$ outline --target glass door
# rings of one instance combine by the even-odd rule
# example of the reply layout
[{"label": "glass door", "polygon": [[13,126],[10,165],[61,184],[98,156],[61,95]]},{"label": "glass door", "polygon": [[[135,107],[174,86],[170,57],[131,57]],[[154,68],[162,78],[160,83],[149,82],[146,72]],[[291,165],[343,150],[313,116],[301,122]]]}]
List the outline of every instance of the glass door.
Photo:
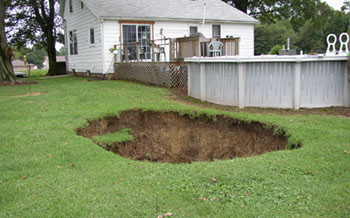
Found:
[{"label": "glass door", "polygon": [[140,51],[141,59],[147,59],[147,60],[151,59],[151,37],[150,26],[148,25],[138,25],[138,40],[140,43]]},{"label": "glass door", "polygon": [[132,24],[122,25],[122,29],[123,43],[128,43],[128,54],[129,60],[137,60],[136,42],[140,42],[140,58],[146,60],[144,59],[148,60],[151,59],[151,27],[150,25]]}]

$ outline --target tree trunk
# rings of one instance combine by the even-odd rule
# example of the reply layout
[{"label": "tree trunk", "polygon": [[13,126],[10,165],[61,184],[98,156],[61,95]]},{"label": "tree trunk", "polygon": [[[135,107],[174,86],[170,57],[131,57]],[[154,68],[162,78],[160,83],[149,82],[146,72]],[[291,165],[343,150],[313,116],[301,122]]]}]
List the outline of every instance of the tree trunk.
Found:
[{"label": "tree trunk", "polygon": [[6,9],[4,0],[0,0],[0,81],[6,81],[15,82],[16,78],[14,74],[11,59],[12,52],[11,55],[9,52],[5,52],[5,50],[7,51],[5,30],[5,13]]},{"label": "tree trunk", "polygon": [[54,36],[53,37],[53,32],[51,28],[47,36],[48,41],[47,42],[47,50],[49,62],[49,70],[48,75],[52,76],[53,75],[57,75],[56,67],[55,63],[57,62],[56,55],[56,47],[55,49],[56,40]]}]

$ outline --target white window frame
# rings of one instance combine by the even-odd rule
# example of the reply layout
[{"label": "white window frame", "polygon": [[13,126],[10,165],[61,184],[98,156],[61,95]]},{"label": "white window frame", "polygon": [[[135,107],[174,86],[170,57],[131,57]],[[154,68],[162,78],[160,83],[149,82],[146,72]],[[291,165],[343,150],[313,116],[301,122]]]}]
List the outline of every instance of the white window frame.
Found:
[{"label": "white window frame", "polygon": [[[120,26],[122,26],[122,28],[120,32],[121,34],[121,41],[123,44],[124,40],[123,34],[124,26],[127,25],[135,25],[136,27],[136,39],[137,43],[139,41],[138,32],[138,27],[141,26],[149,26],[150,28],[150,39],[153,40],[153,30],[152,26],[154,25],[150,24],[136,23],[135,23],[124,23]],[[151,58],[149,59],[142,59],[145,60],[152,60],[152,48],[151,51]]]}]

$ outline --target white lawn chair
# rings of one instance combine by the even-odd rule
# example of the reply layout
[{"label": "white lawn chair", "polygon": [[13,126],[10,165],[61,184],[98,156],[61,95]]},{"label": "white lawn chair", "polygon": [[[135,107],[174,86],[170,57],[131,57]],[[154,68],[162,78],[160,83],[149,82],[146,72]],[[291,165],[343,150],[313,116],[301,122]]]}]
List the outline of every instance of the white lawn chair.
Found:
[{"label": "white lawn chair", "polygon": [[220,56],[222,56],[222,53],[223,43],[219,41],[213,41],[208,45],[209,57],[211,53],[213,53],[213,57]]}]

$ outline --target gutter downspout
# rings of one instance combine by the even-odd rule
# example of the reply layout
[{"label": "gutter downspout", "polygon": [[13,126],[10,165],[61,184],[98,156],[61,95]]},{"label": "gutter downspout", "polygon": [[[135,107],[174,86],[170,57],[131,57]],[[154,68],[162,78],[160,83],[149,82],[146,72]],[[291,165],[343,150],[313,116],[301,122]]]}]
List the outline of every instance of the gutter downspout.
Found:
[{"label": "gutter downspout", "polygon": [[68,74],[69,70],[69,59],[68,38],[67,26],[67,22],[64,18],[63,23],[64,21],[64,32],[65,40],[64,44],[65,48],[65,52],[66,66],[66,71]]},{"label": "gutter downspout", "polygon": [[202,34],[204,35],[205,24],[206,10],[206,3],[204,3],[204,10],[203,15],[202,30]]},{"label": "gutter downspout", "polygon": [[105,60],[104,45],[104,29],[103,22],[104,24],[104,19],[102,19],[100,20],[101,24],[101,39],[102,55],[102,73],[105,74],[108,72],[106,71],[105,70]]}]

